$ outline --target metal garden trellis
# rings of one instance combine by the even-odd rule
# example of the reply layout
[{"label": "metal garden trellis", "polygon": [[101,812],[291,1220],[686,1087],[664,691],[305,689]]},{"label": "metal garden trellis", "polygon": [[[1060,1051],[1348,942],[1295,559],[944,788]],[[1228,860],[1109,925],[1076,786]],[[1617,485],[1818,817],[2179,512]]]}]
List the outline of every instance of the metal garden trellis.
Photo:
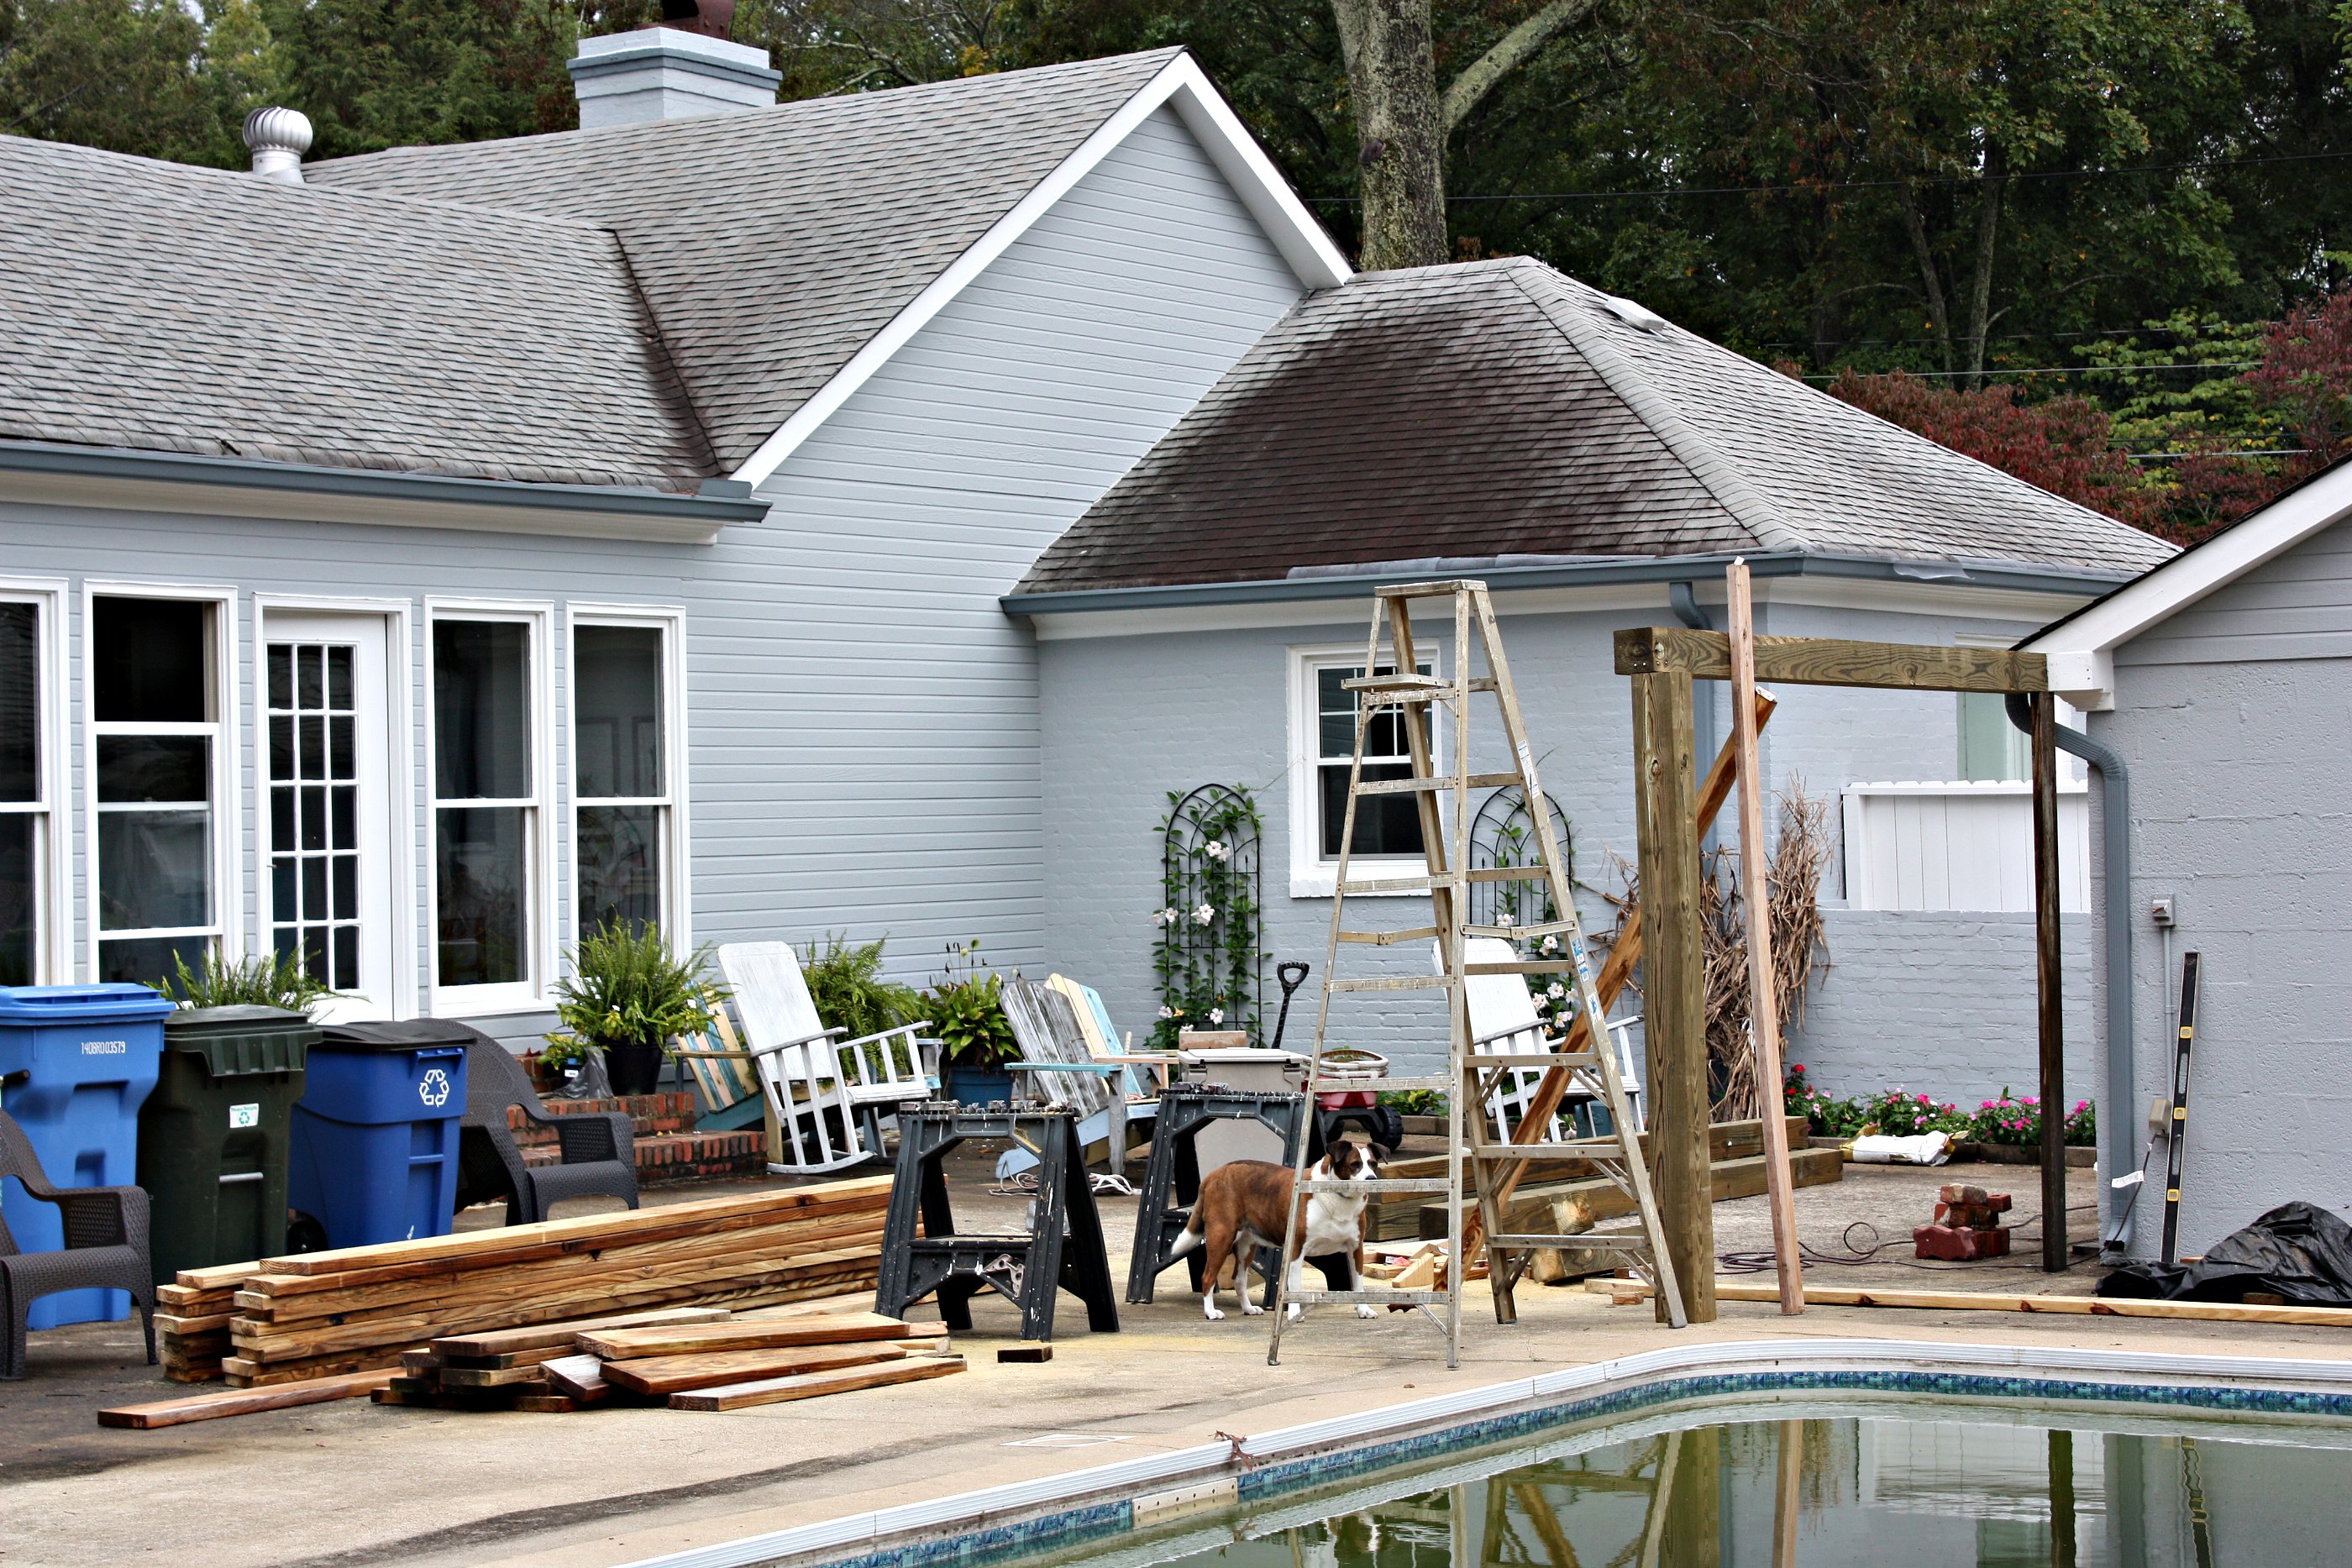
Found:
[{"label": "metal garden trellis", "polygon": [[1154,957],[1161,1003],[1152,1041],[1158,1049],[1172,1049],[1181,1028],[1241,1030],[1255,1038],[1260,1023],[1264,949],[1264,924],[1260,860],[1261,820],[1251,792],[1243,785],[1206,784],[1187,792],[1172,792],[1162,828],[1162,903],[1151,916],[1159,929]]},{"label": "metal garden trellis", "polygon": [[[1525,793],[1516,786],[1505,786],[1489,796],[1473,820],[1470,835],[1469,866],[1477,870],[1533,866],[1540,863],[1539,840]],[[1467,899],[1472,923],[1504,927],[1525,927],[1556,921],[1559,916],[1547,883],[1495,880],[1472,883]],[[1564,864],[1560,868],[1564,883],[1574,887],[1574,849],[1570,821],[1547,790],[1543,800]],[[1553,1028],[1564,1028],[1574,1014],[1573,994],[1558,984],[1538,991],[1538,1006]],[[1532,957],[1550,956],[1558,950],[1556,938],[1550,947],[1529,952]]]}]

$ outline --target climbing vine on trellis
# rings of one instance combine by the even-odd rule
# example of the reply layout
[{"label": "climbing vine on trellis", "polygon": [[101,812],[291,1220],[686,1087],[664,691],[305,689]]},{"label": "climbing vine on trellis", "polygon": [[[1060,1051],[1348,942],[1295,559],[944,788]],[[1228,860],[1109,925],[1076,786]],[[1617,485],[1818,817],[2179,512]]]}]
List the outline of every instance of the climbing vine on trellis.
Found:
[{"label": "climbing vine on trellis", "polygon": [[1255,1038],[1259,1028],[1264,953],[1264,924],[1260,867],[1261,818],[1249,789],[1238,785],[1208,784],[1186,792],[1171,791],[1162,833],[1162,904],[1150,916],[1158,929],[1154,957],[1161,1001],[1152,1042],[1157,1049],[1173,1049],[1180,1029],[1244,1030]]},{"label": "climbing vine on trellis", "polygon": [[[1483,805],[1471,823],[1470,865],[1475,869],[1532,867],[1543,864],[1539,838],[1528,800],[1519,786],[1499,788]],[[1561,916],[1546,880],[1476,882],[1470,892],[1471,924],[1521,928],[1555,922]],[[1574,995],[1564,976],[1531,977],[1539,1012],[1553,1030],[1563,1030],[1575,1012]],[[1542,800],[1562,859],[1562,879],[1575,887],[1574,848],[1570,825],[1557,803],[1547,793]],[[1557,936],[1526,938],[1517,944],[1528,958],[1558,957],[1562,949]]]}]

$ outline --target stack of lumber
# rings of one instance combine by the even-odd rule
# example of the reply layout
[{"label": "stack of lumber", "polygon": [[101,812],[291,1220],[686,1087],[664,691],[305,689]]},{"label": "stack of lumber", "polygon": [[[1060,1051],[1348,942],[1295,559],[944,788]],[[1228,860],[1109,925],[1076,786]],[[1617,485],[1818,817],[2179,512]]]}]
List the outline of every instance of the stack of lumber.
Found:
[{"label": "stack of lumber", "polygon": [[425,1350],[404,1355],[403,1373],[372,1396],[377,1404],[453,1409],[507,1409],[553,1414],[608,1403],[704,1411],[725,1411],[950,1375],[965,1368],[945,1337],[895,1319],[854,1310],[845,1302],[825,1302],[780,1314],[736,1316],[721,1311],[671,1311],[435,1339]]},{"label": "stack of lumber", "polygon": [[175,1283],[159,1285],[156,1318],[159,1356],[167,1379],[188,1383],[210,1381],[222,1376],[222,1362],[231,1352],[230,1324],[235,1313],[235,1291],[259,1265],[246,1263],[179,1272]]},{"label": "stack of lumber", "polygon": [[219,1367],[235,1387],[256,1387],[394,1367],[432,1341],[661,1307],[754,1307],[869,1291],[876,1282],[890,1179],[876,1177],[380,1245],[290,1256],[183,1275],[174,1309],[194,1325],[219,1315],[218,1291],[230,1291],[226,1345],[207,1337],[219,1330],[192,1328],[170,1371],[178,1381],[195,1380],[221,1350]]}]

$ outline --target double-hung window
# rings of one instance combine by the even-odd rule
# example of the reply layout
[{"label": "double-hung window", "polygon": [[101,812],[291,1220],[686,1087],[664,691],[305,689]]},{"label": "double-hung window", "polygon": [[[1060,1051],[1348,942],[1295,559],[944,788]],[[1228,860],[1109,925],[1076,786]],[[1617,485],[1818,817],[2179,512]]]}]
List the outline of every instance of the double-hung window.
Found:
[{"label": "double-hung window", "polygon": [[48,681],[50,619],[55,613],[55,595],[0,595],[0,985],[31,985],[49,977],[49,914],[55,887],[53,773],[55,737],[49,733]]},{"label": "double-hung window", "polygon": [[[1359,695],[1344,684],[1363,674],[1362,659],[1333,655],[1297,654],[1293,685],[1298,705],[1293,717],[1293,894],[1328,894],[1347,822],[1349,776],[1355,748]],[[1415,797],[1409,794],[1366,796],[1357,800],[1351,856],[1419,861],[1424,852]],[[1410,709],[1388,706],[1372,716],[1365,740],[1362,777],[1367,782],[1410,777],[1409,723],[1430,724],[1428,705]],[[1423,660],[1417,668],[1429,674],[1434,666]],[[1382,664],[1375,673],[1391,674],[1393,666]]]},{"label": "double-hung window", "polygon": [[218,672],[221,605],[210,600],[101,594],[91,598],[89,697],[95,784],[97,978],[152,982],[170,976],[179,961],[195,968],[223,933],[217,835],[225,831],[216,798],[225,739]]},{"label": "double-hung window", "polygon": [[537,955],[543,915],[541,832],[545,782],[540,756],[539,616],[444,612],[432,622],[433,808],[435,920],[434,985],[441,1002],[484,1008],[530,1004],[541,977]]},{"label": "double-hung window", "polygon": [[675,761],[672,753],[671,676],[674,622],[595,620],[573,616],[571,672],[576,934],[583,937],[606,925],[673,927],[677,925],[677,857],[674,848]]}]

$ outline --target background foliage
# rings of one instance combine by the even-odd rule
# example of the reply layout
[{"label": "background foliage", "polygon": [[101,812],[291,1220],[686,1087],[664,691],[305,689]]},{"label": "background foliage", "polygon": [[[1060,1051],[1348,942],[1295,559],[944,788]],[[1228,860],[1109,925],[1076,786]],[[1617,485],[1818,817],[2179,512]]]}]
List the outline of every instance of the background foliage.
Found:
[{"label": "background foliage", "polygon": [[[1446,150],[1452,239],[1460,256],[1528,254],[1858,402],[2129,519],[2191,538],[2346,448],[2352,206],[2345,0],[1603,0],[1511,72],[1454,127]],[[563,65],[580,37],[636,26],[658,8],[642,0],[0,0],[0,131],[225,167],[241,166],[240,118],[258,103],[290,102],[318,125],[316,156],[564,129],[577,117]],[[1341,241],[1353,246],[1360,155],[1330,0],[743,0],[734,36],[768,46],[791,97],[854,91],[1167,45],[1189,45]],[[1544,7],[1544,0],[1433,0],[1435,67],[1444,82]]]}]

